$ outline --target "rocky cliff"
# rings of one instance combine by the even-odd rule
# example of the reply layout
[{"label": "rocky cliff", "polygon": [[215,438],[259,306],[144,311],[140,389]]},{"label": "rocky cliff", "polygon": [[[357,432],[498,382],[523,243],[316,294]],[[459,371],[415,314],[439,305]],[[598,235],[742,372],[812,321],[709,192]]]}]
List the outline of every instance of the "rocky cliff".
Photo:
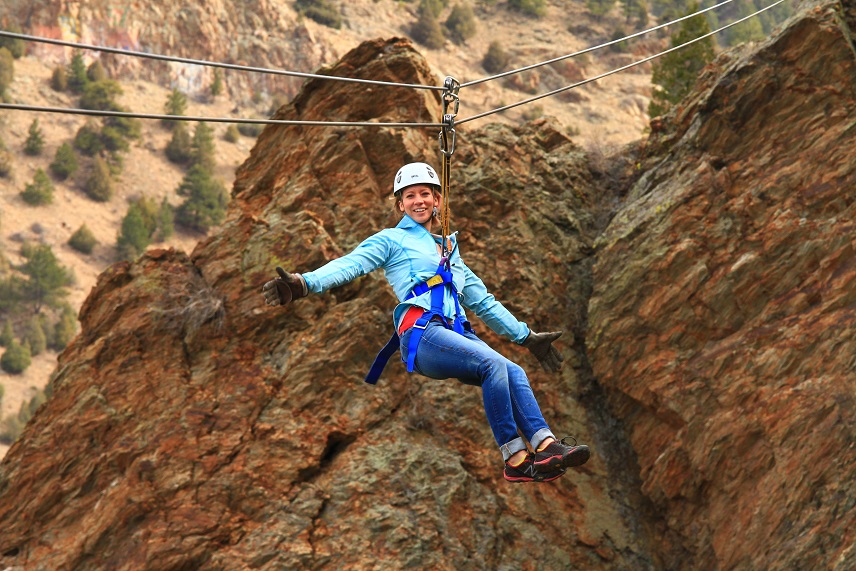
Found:
[{"label": "rocky cliff", "polygon": [[[506,485],[476,388],[408,375],[394,362],[375,388],[360,382],[374,354],[388,335],[394,297],[380,275],[368,275],[345,287],[276,310],[262,305],[259,289],[277,264],[296,271],[311,269],[347,251],[376,229],[395,223],[388,184],[400,163],[437,157],[436,132],[374,128],[268,127],[238,173],[227,223],[190,255],[163,249],[105,271],[81,311],[82,332],[63,354],[51,384],[53,393],[0,465],[0,564],[11,569],[681,569],[849,568],[853,565],[854,309],[853,203],[854,165],[854,6],[852,1],[808,9],[771,42],[720,57],[679,112],[660,123],[644,148],[626,150],[636,172],[628,175],[623,163],[594,162],[546,119],[518,127],[491,125],[461,132],[453,166],[453,209],[465,259],[517,316],[539,329],[562,328],[566,365],[559,376],[541,373],[528,353],[479,328],[486,340],[526,366],[547,419],[557,432],[575,434],[594,448],[591,462],[550,485]],[[365,97],[364,88],[313,79],[278,114],[279,118],[402,121],[433,121],[441,111],[435,94],[409,91]],[[425,62],[406,40],[367,41],[341,60],[333,73],[412,83],[438,83]]]}]

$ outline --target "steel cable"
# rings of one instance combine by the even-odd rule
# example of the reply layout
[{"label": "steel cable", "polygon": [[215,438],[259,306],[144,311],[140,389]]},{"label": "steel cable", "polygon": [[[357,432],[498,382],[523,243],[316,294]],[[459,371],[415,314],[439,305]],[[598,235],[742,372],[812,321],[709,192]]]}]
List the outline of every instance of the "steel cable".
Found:
[{"label": "steel cable", "polygon": [[592,82],[642,64],[707,38],[749,19],[786,1],[778,0],[776,2],[751,14],[692,40],[632,63],[562,88],[558,89],[512,104],[465,118],[456,122],[456,124],[462,124],[542,99]]}]

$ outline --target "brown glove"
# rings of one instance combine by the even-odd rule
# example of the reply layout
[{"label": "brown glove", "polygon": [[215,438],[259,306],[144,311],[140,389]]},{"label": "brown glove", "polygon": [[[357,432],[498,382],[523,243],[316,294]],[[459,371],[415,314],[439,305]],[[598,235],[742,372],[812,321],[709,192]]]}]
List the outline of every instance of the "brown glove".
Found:
[{"label": "brown glove", "polygon": [[542,333],[536,333],[531,330],[529,336],[523,341],[522,345],[528,349],[538,360],[546,372],[556,372],[560,370],[563,358],[559,351],[552,345],[553,341],[562,335],[562,331]]},{"label": "brown glove", "polygon": [[301,275],[297,273],[287,273],[280,267],[275,268],[280,277],[265,283],[262,289],[266,304],[272,306],[285,305],[295,299],[305,297],[308,293],[308,289],[305,281]]}]

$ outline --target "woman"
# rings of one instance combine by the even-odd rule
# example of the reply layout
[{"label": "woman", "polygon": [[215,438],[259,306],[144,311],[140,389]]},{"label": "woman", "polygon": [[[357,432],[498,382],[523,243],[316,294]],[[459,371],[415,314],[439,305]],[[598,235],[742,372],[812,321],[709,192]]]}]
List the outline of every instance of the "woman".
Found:
[{"label": "woman", "polygon": [[551,481],[561,476],[567,468],[584,464],[591,453],[586,445],[569,446],[557,440],[544,419],[522,368],[493,350],[473,333],[460,306],[470,309],[498,334],[529,349],[547,371],[557,372],[563,359],[552,343],[562,332],[533,333],[489,293],[482,282],[464,263],[458,250],[456,233],[448,237],[444,252],[437,214],[441,199],[438,176],[427,163],[409,163],[397,171],[393,186],[396,209],[405,215],[396,227],[385,229],[368,238],[350,253],[302,275],[277,269],[281,277],[263,284],[263,293],[267,304],[274,306],[284,304],[313,292],[320,293],[382,267],[400,302],[393,312],[402,360],[408,364],[408,369],[436,379],[457,378],[463,383],[481,386],[486,416],[505,461],[504,478],[511,482]]}]

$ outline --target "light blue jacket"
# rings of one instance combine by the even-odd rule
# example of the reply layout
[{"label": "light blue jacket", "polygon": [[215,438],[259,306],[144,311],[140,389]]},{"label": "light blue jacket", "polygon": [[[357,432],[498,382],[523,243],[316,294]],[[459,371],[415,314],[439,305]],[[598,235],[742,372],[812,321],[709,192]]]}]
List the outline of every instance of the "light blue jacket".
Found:
[{"label": "light blue jacket", "polygon": [[[440,238],[432,235],[406,214],[395,228],[387,228],[369,237],[348,254],[329,262],[317,270],[302,274],[310,291],[317,293],[348,283],[356,278],[382,267],[386,277],[400,302],[394,310],[393,318],[396,327],[409,306],[416,305],[427,310],[431,308],[430,291],[405,301],[414,286],[434,276],[441,260],[437,248]],[[453,282],[459,294],[461,304],[472,311],[495,332],[517,343],[522,343],[530,333],[526,323],[519,321],[499,302],[487,290],[484,284],[464,263],[458,252],[456,233],[451,238],[453,252],[450,259]],[[455,303],[449,289],[445,287],[444,315],[453,320],[455,313]]]}]

